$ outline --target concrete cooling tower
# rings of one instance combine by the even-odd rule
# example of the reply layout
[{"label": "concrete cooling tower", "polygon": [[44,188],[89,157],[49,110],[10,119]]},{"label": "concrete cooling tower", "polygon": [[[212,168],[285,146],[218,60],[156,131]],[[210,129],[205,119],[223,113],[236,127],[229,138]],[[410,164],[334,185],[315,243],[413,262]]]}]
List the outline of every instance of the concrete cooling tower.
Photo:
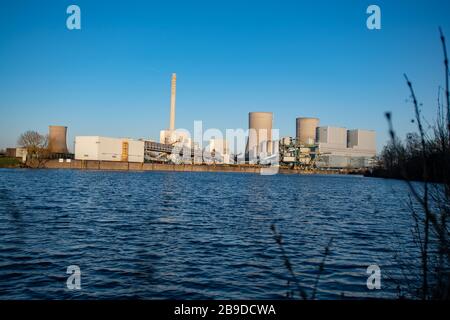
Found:
[{"label": "concrete cooling tower", "polygon": [[247,146],[246,151],[247,154],[251,153],[255,156],[264,151],[270,153],[272,152],[272,132],[273,114],[270,112],[249,112],[249,134]]},{"label": "concrete cooling tower", "polygon": [[66,142],[67,128],[68,127],[62,126],[49,126],[49,130],[48,145],[49,151],[53,153],[68,153],[68,150]]},{"label": "concrete cooling tower", "polygon": [[301,144],[305,145],[309,145],[314,144],[314,143],[316,139],[316,128],[317,128],[319,124],[319,118],[300,117],[296,119],[296,135],[297,141]]}]

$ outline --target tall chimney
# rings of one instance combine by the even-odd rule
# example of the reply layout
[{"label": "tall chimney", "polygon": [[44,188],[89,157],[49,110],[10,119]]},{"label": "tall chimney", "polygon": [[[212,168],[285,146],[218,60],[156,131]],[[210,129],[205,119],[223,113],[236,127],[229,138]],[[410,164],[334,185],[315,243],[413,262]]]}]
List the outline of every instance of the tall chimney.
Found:
[{"label": "tall chimney", "polygon": [[172,75],[171,86],[171,98],[170,117],[170,131],[174,131],[175,129],[175,112],[176,92],[176,73],[173,73]]}]

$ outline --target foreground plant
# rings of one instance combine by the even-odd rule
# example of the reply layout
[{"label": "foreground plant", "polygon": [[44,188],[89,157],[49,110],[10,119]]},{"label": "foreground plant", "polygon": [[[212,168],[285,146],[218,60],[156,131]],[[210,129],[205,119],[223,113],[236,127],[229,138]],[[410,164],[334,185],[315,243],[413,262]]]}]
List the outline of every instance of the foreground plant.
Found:
[{"label": "foreground plant", "polygon": [[[421,268],[420,281],[420,286],[414,290],[408,289],[411,296],[425,300],[432,299],[441,299],[448,300],[450,296],[450,258],[448,218],[450,214],[450,113],[449,90],[449,73],[447,52],[445,38],[441,29],[439,29],[444,56],[445,84],[444,92],[445,98],[445,106],[441,101],[439,92],[437,119],[431,134],[426,131],[423,124],[424,120],[421,114],[420,106],[412,83],[405,74],[405,79],[409,90],[415,116],[414,121],[417,125],[418,132],[414,135],[410,135],[405,146],[396,136],[392,123],[392,117],[390,113],[386,113],[391,141],[383,153],[383,162],[385,167],[394,177],[399,176],[407,183],[413,199],[410,204],[414,226],[413,231],[414,241],[420,251]],[[422,180],[422,185],[415,184],[411,180]]]}]

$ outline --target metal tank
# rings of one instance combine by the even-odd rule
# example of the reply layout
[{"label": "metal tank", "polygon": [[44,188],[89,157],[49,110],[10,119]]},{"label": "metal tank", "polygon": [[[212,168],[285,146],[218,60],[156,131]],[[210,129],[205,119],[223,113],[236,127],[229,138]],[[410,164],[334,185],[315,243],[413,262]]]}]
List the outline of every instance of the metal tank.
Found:
[{"label": "metal tank", "polygon": [[311,145],[315,143],[316,139],[316,129],[319,124],[319,118],[304,117],[296,118],[296,136],[297,140],[300,144],[307,145]]},{"label": "metal tank", "polygon": [[68,153],[68,150],[66,142],[67,128],[66,126],[51,126],[53,125],[49,126],[48,148],[51,153]]},{"label": "metal tank", "polygon": [[246,153],[254,156],[258,155],[262,152],[272,153],[272,136],[273,112],[249,112],[249,136],[247,144]]}]

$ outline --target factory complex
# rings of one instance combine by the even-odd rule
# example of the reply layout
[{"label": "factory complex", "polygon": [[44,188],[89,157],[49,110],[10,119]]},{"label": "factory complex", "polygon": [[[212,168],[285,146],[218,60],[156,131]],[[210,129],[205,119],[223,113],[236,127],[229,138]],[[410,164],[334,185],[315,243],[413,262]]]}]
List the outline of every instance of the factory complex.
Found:
[{"label": "factory complex", "polygon": [[[219,134],[207,139],[205,148],[202,139],[193,139],[188,131],[176,129],[175,123],[176,101],[176,74],[172,74],[171,85],[170,119],[168,128],[160,131],[159,141],[144,139],[117,138],[98,136],[76,136],[74,143],[74,154],[69,153],[66,142],[67,126],[49,126],[48,149],[52,158],[59,158],[61,162],[73,159],[84,161],[103,161],[137,163],[149,163],[219,165],[247,164],[252,165],[267,165],[301,169],[315,168],[319,169],[366,168],[373,166],[376,153],[376,136],[375,131],[327,126],[319,126],[319,118],[305,117],[296,118],[296,137],[278,137],[278,130],[273,128],[273,112],[249,112],[248,117],[248,130],[239,136],[224,137]],[[8,155],[26,160],[26,149],[20,147],[7,149]],[[229,141],[238,141],[230,148]],[[243,146],[239,151],[239,141]]]},{"label": "factory complex", "polygon": [[374,165],[376,153],[376,136],[375,131],[358,129],[349,130],[345,128],[326,126],[319,126],[319,119],[301,117],[296,119],[296,138],[285,137],[280,140],[280,162],[286,164],[293,164],[301,166],[310,166],[320,168],[368,168]]}]

